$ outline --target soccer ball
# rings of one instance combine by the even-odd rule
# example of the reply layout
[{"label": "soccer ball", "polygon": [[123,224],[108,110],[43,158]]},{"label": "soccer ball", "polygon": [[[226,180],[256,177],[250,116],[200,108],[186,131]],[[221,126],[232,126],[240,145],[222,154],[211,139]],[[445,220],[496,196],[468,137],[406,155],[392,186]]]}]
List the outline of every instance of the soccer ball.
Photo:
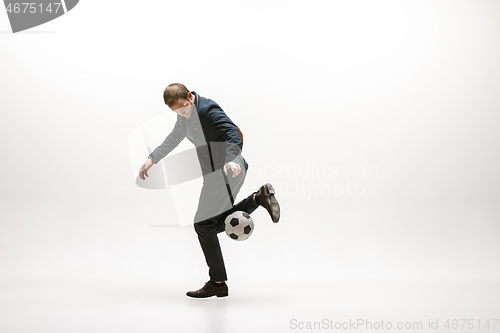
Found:
[{"label": "soccer ball", "polygon": [[252,233],[254,228],[254,224],[253,220],[249,214],[245,212],[241,211],[236,211],[226,217],[225,222],[225,231],[228,236],[233,240],[242,241],[248,238]]}]

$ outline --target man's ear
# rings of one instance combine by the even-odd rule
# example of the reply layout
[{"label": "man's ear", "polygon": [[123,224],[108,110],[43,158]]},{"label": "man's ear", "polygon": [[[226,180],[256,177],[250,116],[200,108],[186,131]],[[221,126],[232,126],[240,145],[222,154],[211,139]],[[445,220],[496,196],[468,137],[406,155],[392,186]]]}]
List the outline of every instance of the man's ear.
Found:
[{"label": "man's ear", "polygon": [[188,92],[188,96],[192,103],[194,101],[194,97],[192,93],[190,92]]}]

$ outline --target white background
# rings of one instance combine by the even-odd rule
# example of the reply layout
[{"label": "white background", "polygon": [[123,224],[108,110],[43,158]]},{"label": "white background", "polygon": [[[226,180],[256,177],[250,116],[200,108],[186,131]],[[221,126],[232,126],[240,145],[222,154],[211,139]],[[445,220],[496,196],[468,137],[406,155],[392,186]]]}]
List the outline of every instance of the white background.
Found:
[{"label": "white background", "polygon": [[[243,154],[250,165],[247,184],[250,192],[269,181],[275,186],[282,211],[280,223],[274,225],[262,207],[252,215],[257,227],[249,240],[239,243],[219,234],[230,281],[386,282],[461,283],[500,282],[499,146],[500,72],[500,1],[100,1],[84,0],[64,16],[23,33],[11,34],[6,12],[0,9],[0,282],[98,280],[206,281],[208,271],[193,228],[154,227],[178,224],[169,191],[141,189],[134,184],[138,169],[130,164],[128,134],[147,120],[167,112],[171,123],[158,135],[164,139],[174,125],[175,115],[163,104],[162,93],[167,84],[180,81],[203,96],[217,101],[246,136]],[[370,168],[377,171],[365,177],[349,171]],[[358,193],[348,194],[346,184],[358,185]],[[315,171],[329,169],[328,176],[315,176]],[[339,183],[336,194],[328,189]]]}]

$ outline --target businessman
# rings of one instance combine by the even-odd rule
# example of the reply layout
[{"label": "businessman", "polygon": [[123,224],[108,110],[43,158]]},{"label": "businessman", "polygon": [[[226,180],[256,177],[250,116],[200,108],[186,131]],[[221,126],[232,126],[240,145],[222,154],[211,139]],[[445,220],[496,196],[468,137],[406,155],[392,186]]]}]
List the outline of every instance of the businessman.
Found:
[{"label": "businessman", "polygon": [[238,193],[244,181],[248,168],[248,164],[241,154],[243,143],[243,135],[239,128],[235,125],[218,104],[187,89],[182,83],[171,83],[165,90],[163,95],[165,104],[178,115],[174,128],[161,145],[156,148],[150,155],[139,171],[139,176],[145,181],[149,169],[173,150],[186,136],[195,146],[203,177],[203,184],[200,195],[197,211],[194,218],[194,228],[196,232],[209,269],[210,279],[201,289],[187,292],[187,296],[198,298],[202,298],[214,296],[223,297],[228,295],[227,277],[222,254],[217,234],[225,230],[225,218],[234,211],[244,211],[250,214],[261,205],[268,211],[273,222],[278,223],[280,216],[280,207],[275,197],[275,191],[272,185],[267,183],[241,201],[235,204],[234,199]]}]

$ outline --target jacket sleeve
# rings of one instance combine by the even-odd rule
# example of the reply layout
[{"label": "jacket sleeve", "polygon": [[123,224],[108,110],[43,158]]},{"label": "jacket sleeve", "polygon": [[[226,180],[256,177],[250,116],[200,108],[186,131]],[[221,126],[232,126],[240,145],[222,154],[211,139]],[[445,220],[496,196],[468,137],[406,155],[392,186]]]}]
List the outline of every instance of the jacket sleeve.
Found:
[{"label": "jacket sleeve", "polygon": [[158,162],[168,154],[184,139],[186,134],[181,125],[180,116],[178,116],[176,123],[173,129],[160,146],[159,146],[147,157],[151,157],[155,165]]},{"label": "jacket sleeve", "polygon": [[226,152],[225,163],[232,161],[239,163],[241,163],[239,157],[241,153],[243,146],[243,142],[239,134],[238,128],[230,119],[224,112],[220,107],[214,107],[207,113],[208,123],[209,127],[211,128],[219,134],[219,136],[223,137],[227,145]]}]

